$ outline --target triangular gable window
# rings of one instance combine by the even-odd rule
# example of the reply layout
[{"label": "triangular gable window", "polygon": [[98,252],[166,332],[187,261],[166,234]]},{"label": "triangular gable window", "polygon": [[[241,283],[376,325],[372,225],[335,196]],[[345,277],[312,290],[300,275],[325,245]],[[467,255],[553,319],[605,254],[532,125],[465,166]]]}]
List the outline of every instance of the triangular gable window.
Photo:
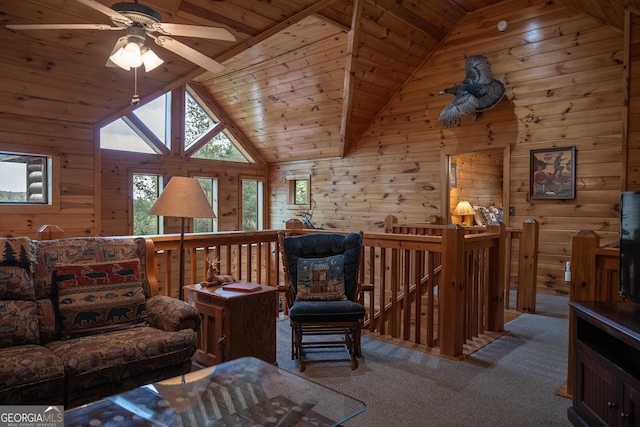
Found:
[{"label": "triangular gable window", "polygon": [[185,148],[187,148],[197,141],[214,128],[219,122],[216,118],[206,112],[191,95],[187,91],[186,95],[185,114]]},{"label": "triangular gable window", "polygon": [[170,93],[166,93],[113,122],[100,128],[100,148],[133,152],[165,154],[169,153],[170,137]]},{"label": "triangular gable window", "polygon": [[227,134],[223,130],[211,139],[192,155],[193,158],[209,159],[247,163],[249,162],[244,155],[238,149],[235,144]]},{"label": "triangular gable window", "polygon": [[237,142],[231,132],[229,132],[217,117],[212,113],[210,109],[203,105],[197,96],[193,96],[187,89],[186,97],[185,112],[185,152],[186,156],[195,158],[237,162],[248,163],[252,160],[240,149],[241,145]]}]

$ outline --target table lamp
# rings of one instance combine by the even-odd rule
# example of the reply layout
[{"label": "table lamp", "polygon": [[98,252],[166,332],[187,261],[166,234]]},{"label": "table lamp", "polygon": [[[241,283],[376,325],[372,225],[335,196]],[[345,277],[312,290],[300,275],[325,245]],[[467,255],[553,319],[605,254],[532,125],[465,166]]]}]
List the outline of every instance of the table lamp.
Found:
[{"label": "table lamp", "polygon": [[161,216],[177,217],[181,217],[181,227],[179,261],[179,293],[178,298],[182,300],[182,296],[184,269],[183,261],[184,237],[185,218],[216,218],[212,208],[204,193],[200,184],[196,179],[187,177],[176,176],[171,179],[149,211],[149,214]]},{"label": "table lamp", "polygon": [[473,217],[475,213],[474,209],[472,207],[468,201],[460,201],[457,205],[453,213],[453,215],[459,216],[463,217],[462,225],[466,225],[471,226],[473,225]]}]

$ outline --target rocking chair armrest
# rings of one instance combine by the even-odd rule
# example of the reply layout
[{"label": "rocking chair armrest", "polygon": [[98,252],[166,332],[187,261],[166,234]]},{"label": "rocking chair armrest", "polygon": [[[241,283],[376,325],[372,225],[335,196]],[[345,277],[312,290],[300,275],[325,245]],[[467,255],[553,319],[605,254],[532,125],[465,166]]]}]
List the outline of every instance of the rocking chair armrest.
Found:
[{"label": "rocking chair armrest", "polygon": [[292,305],[295,298],[291,285],[287,283],[288,284],[282,285],[278,285],[277,287],[278,293],[284,293],[287,306],[289,309]]}]

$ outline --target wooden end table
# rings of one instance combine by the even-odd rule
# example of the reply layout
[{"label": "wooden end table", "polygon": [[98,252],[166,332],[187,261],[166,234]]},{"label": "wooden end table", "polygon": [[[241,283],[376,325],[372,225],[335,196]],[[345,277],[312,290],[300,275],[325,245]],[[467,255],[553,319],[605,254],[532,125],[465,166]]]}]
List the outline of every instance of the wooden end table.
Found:
[{"label": "wooden end table", "polygon": [[197,339],[197,349],[193,359],[199,365],[210,366],[242,357],[252,356],[270,363],[276,363],[276,344],[277,288],[264,285],[258,290],[249,292],[223,290],[223,286],[203,287],[199,284],[184,286],[184,300],[195,306],[201,314],[202,322]]}]

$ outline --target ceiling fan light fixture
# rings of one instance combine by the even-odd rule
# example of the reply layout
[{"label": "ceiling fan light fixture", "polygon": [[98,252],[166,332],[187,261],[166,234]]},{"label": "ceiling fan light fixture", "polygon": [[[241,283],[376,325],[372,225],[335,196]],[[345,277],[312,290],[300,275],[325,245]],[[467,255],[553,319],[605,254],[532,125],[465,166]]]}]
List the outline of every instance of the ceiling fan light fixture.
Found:
[{"label": "ceiling fan light fixture", "polygon": [[123,61],[128,64],[130,68],[136,68],[142,65],[142,61],[140,45],[138,43],[130,41],[121,51],[120,56]]},{"label": "ceiling fan light fixture", "polygon": [[155,54],[152,50],[148,48],[144,48],[141,58],[145,68],[145,72],[149,72],[161,65],[164,61]]}]

